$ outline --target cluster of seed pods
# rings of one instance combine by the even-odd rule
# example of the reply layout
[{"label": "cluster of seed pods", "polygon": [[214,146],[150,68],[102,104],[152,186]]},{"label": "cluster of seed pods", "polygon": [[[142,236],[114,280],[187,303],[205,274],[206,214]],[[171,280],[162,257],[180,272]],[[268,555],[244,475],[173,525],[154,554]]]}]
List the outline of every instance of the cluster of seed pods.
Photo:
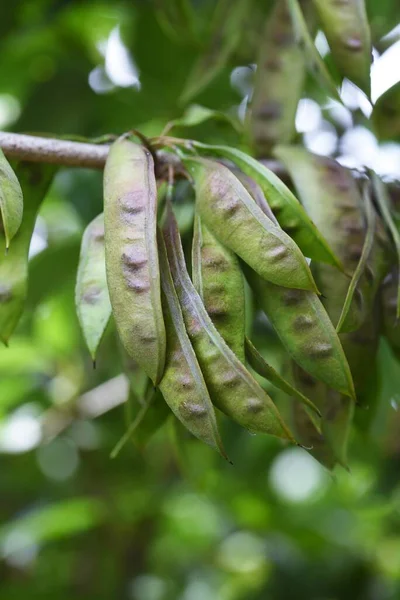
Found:
[{"label": "cluster of seed pods", "polygon": [[[179,152],[182,168],[195,191],[195,210],[191,248],[184,247],[174,213],[174,194],[158,198],[151,152],[123,136],[112,145],[104,173],[104,218],[101,214],[88,227],[83,238],[76,293],[77,307],[83,333],[93,358],[111,316],[128,359],[149,379],[143,399],[133,398],[137,411],[134,423],[138,443],[143,444],[172,413],[190,432],[226,457],[219,429],[220,411],[252,433],[264,433],[304,446],[327,467],[347,464],[347,445],[355,410],[365,399],[365,360],[375,362],[379,335],[383,332],[397,352],[400,347],[396,325],[398,289],[395,245],[391,240],[390,207],[377,209],[377,181],[373,190],[369,179],[362,179],[363,195],[352,174],[333,160],[319,157],[295,146],[278,146],[276,153],[287,168],[303,205],[285,184],[251,157],[232,148],[194,143]],[[292,374],[283,374],[272,368],[245,333],[247,284],[259,309],[264,312],[292,363]],[[284,420],[272,397],[264,390],[264,380],[293,399],[293,412]],[[388,306],[381,326],[376,324],[379,306]],[[215,159],[230,161],[229,166]]]}]

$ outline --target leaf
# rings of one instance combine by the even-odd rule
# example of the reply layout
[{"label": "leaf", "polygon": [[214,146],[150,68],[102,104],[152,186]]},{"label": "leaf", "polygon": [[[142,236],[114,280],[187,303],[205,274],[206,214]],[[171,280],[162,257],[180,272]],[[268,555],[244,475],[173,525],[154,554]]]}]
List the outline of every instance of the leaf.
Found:
[{"label": "leaf", "polygon": [[309,217],[299,201],[284,183],[270,170],[264,165],[247,154],[235,148],[219,145],[215,146],[193,141],[194,148],[202,154],[220,157],[230,160],[260,186],[280,225],[292,238],[306,256],[312,259],[334,265],[341,269],[341,263],[317,228]]},{"label": "leaf", "polygon": [[219,0],[215,12],[212,24],[212,31],[208,46],[202,54],[193,68],[187,80],[179,101],[182,105],[189,102],[209,85],[226,65],[241,39],[241,24],[246,12],[250,7],[250,0],[237,0],[233,3],[228,0]]},{"label": "leaf", "polygon": [[6,250],[8,250],[11,241],[17,232],[22,222],[23,210],[23,193],[18,179],[0,148],[0,209],[2,221],[0,230],[4,231],[5,243]]},{"label": "leaf", "polygon": [[326,90],[329,95],[342,104],[342,100],[330,73],[327,68],[316,47],[308,29],[304,16],[299,4],[298,0],[288,0],[288,5],[292,18],[293,24],[298,40],[302,45],[311,71],[317,80]]},{"label": "leaf", "polygon": [[351,80],[369,96],[370,92],[370,72],[372,48],[371,43],[371,34],[366,9],[365,0],[348,0],[344,2],[335,0],[314,0],[314,4],[321,22],[323,30],[326,36],[336,65],[343,76]]},{"label": "leaf", "polygon": [[169,122],[163,132],[163,136],[172,129],[178,127],[192,127],[197,126],[209,120],[215,120],[224,121],[232,126],[235,130],[240,132],[242,128],[239,122],[232,116],[219,110],[215,110],[196,104],[192,104],[187,108],[182,116]]},{"label": "leaf", "polygon": [[247,337],[245,343],[246,358],[253,369],[257,373],[273,384],[273,385],[287,394],[293,396],[306,406],[310,407],[318,416],[322,416],[316,405],[288,382],[270,365],[265,360],[252,343]]},{"label": "leaf", "polygon": [[104,228],[104,215],[100,214],[88,225],[83,235],[78,268],[75,295],[75,300],[78,317],[86,344],[93,360],[95,361],[97,350],[111,316],[112,311],[107,284],[105,261]]},{"label": "leaf", "polygon": [[[392,217],[390,209],[390,199],[385,185],[375,172],[371,173],[373,186],[375,193],[375,197],[384,222],[389,230],[395,246],[398,266],[400,266],[400,234]],[[398,284],[397,305],[396,315],[397,319],[400,317],[400,280]]]},{"label": "leaf", "polygon": [[376,217],[368,190],[364,190],[364,199],[366,212],[367,232],[365,238],[361,256],[359,262],[351,280],[341,314],[336,328],[337,332],[348,331],[348,327],[346,327],[346,322],[356,289],[359,283],[361,276],[364,274],[373,246],[376,224]]},{"label": "leaf", "polygon": [[21,184],[25,200],[24,216],[20,227],[13,240],[13,244],[6,255],[0,254],[0,338],[6,345],[19,321],[24,309],[28,287],[28,258],[31,239],[40,205],[44,198],[55,173],[55,168],[37,163],[19,163],[16,168]]}]

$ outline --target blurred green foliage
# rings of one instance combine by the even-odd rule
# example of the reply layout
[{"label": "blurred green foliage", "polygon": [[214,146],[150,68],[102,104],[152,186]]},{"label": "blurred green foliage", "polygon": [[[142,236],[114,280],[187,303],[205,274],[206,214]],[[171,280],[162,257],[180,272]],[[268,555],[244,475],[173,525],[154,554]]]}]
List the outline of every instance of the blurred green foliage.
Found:
[{"label": "blurred green foliage", "polygon": [[[189,436],[173,420],[161,429],[143,452],[129,442],[112,461],[109,454],[126,430],[126,387],[112,324],[105,336],[94,371],[80,333],[74,307],[74,289],[81,234],[86,224],[102,210],[101,172],[65,168],[59,172],[40,213],[33,240],[27,310],[8,348],[0,348],[0,600],[36,599],[229,600],[394,600],[400,597],[400,440],[400,367],[386,343],[379,350],[380,397],[370,411],[359,410],[351,445],[350,473],[340,470],[329,476],[303,449],[287,448],[267,437],[251,436],[231,423],[222,422],[225,444],[233,466]],[[230,125],[244,94],[229,82],[232,68],[242,67],[241,90],[250,84],[259,27],[271,3],[253,0],[240,41],[229,53],[212,82],[194,98],[203,108],[201,115],[178,103],[193,66],[208,49],[213,2],[122,0],[111,2],[92,0],[18,0],[0,3],[0,128],[16,131],[93,136],[136,128],[148,135],[157,135],[175,118],[178,134],[190,125],[190,136],[207,142],[242,143],[238,131]],[[398,0],[368,0],[375,45],[400,21]],[[274,366],[280,366],[282,351],[268,324],[260,316],[255,334]],[[128,57],[137,70],[140,85],[122,86],[118,69]],[[310,81],[310,95],[324,105],[325,94]],[[111,39],[119,40],[113,67],[108,64]],[[354,124],[366,121],[360,111],[354,110]]]}]

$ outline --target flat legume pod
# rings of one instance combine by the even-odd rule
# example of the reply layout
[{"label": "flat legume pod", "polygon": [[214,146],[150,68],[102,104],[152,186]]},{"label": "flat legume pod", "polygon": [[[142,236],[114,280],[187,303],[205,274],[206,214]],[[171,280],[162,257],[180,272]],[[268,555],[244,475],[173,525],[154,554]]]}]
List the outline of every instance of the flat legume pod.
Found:
[{"label": "flat legume pod", "polygon": [[196,214],[194,224],[194,231],[192,249],[192,278],[194,286],[202,299],[205,307],[215,326],[227,344],[243,363],[244,361],[245,314],[245,299],[243,275],[236,255],[221,244],[202,222],[200,217]]},{"label": "flat legume pod", "polygon": [[21,224],[23,213],[23,193],[18,179],[0,148],[0,207],[2,226],[2,231],[4,232],[5,246],[7,250],[10,246],[10,242],[17,232]]},{"label": "flat legume pod", "polygon": [[216,406],[235,421],[252,432],[265,433],[294,442],[293,437],[282,420],[280,414],[270,398],[227,345],[213,324],[205,309],[203,304],[191,281],[187,271],[175,218],[170,207],[168,214],[164,234],[173,279],[180,303],[188,334],[191,340],[213,401]]},{"label": "flat legume pod", "polygon": [[[362,255],[366,232],[362,199],[356,183],[349,170],[343,167],[335,160],[313,154],[301,147],[278,147],[275,153],[285,165],[295,185],[297,191],[308,213],[340,259],[349,276],[353,276]],[[359,279],[346,319],[346,332],[355,331],[361,326],[371,311],[379,285],[388,269],[388,250],[387,239],[381,223],[377,218],[376,235],[362,274]],[[314,273],[318,273],[318,284],[325,296],[324,288],[331,293],[329,315],[336,327],[339,320],[351,280],[346,275],[339,273],[328,267],[315,265]],[[335,286],[331,285],[332,279],[336,282]]]},{"label": "flat legume pod", "polygon": [[290,142],[295,134],[295,118],[298,104],[303,90],[306,72],[304,55],[296,42],[291,19],[286,1],[277,0],[268,17],[260,44],[253,92],[248,120],[248,125],[251,142],[256,156],[264,157],[269,155],[272,147],[276,144]]},{"label": "flat legume pod", "polygon": [[113,313],[120,338],[129,355],[139,364],[154,383],[158,383],[162,376],[164,367],[166,339],[161,302],[160,279],[156,234],[157,198],[153,160],[150,153],[144,148],[124,138],[119,138],[111,147],[106,163],[104,175],[104,210],[106,266],[107,279]]},{"label": "flat legume pod", "polygon": [[[6,345],[18,323],[24,309],[27,294],[29,265],[28,261],[29,249],[39,207],[45,196],[55,173],[55,168],[48,165],[23,162],[16,165],[16,170],[23,192],[25,200],[24,213],[21,225],[14,237],[7,254],[0,250],[0,338]],[[5,244],[5,233],[0,231],[0,247],[2,240]]]},{"label": "flat legume pod", "polygon": [[365,0],[314,0],[314,4],[330,47],[335,63],[342,75],[355,83],[368,95],[370,94],[370,71],[372,47],[371,42],[371,36],[365,4]]},{"label": "flat legume pod", "polygon": [[92,358],[95,362],[97,350],[111,316],[111,306],[107,284],[105,261],[104,228],[104,215],[100,214],[88,225],[83,235],[78,268],[75,295],[77,313],[84,338]]},{"label": "flat legume pod", "polygon": [[241,183],[228,168],[214,161],[200,158],[186,158],[182,160],[194,178],[196,194],[196,206],[201,218],[211,231],[224,245],[237,254],[264,279],[286,287],[317,290],[307,263],[299,249],[290,237],[272,223],[255,203]]},{"label": "flat legume pod", "polygon": [[319,380],[324,382],[334,389],[355,399],[355,392],[349,367],[337,334],[320,300],[314,292],[283,288],[262,280],[251,270],[247,268],[245,274],[254,292],[260,306],[266,314],[285,348],[292,358],[306,371]]},{"label": "flat legume pod", "polygon": [[198,438],[214,448],[225,458],[226,458],[218,430],[215,412],[197,359],[186,330],[182,312],[172,279],[163,240],[160,233],[159,238],[159,245],[163,302],[167,336],[167,346],[165,370],[159,385],[162,395],[174,414],[190,432]]},{"label": "flat legume pod", "polygon": [[230,160],[248,176],[252,178],[261,188],[281,227],[291,237],[306,256],[314,260],[334,265],[342,269],[341,263],[308,215],[298,200],[290,190],[273,172],[260,162],[238,149],[227,146],[216,146],[193,142],[193,146],[202,154],[224,158]]}]

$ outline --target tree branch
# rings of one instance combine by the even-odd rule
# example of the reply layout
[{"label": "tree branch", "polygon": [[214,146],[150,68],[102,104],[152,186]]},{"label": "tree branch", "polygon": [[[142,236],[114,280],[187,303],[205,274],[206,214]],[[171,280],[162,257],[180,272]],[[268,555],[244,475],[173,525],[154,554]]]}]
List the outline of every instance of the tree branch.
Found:
[{"label": "tree branch", "polygon": [[[32,162],[40,162],[70,167],[82,167],[100,169],[104,167],[110,146],[106,144],[94,144],[51,138],[5,132],[0,132],[0,146],[7,157],[11,159],[24,160]],[[279,176],[284,176],[285,172],[282,165],[278,161],[268,160],[262,162]],[[157,153],[161,163],[169,163],[175,160],[173,155],[161,152]]]}]

